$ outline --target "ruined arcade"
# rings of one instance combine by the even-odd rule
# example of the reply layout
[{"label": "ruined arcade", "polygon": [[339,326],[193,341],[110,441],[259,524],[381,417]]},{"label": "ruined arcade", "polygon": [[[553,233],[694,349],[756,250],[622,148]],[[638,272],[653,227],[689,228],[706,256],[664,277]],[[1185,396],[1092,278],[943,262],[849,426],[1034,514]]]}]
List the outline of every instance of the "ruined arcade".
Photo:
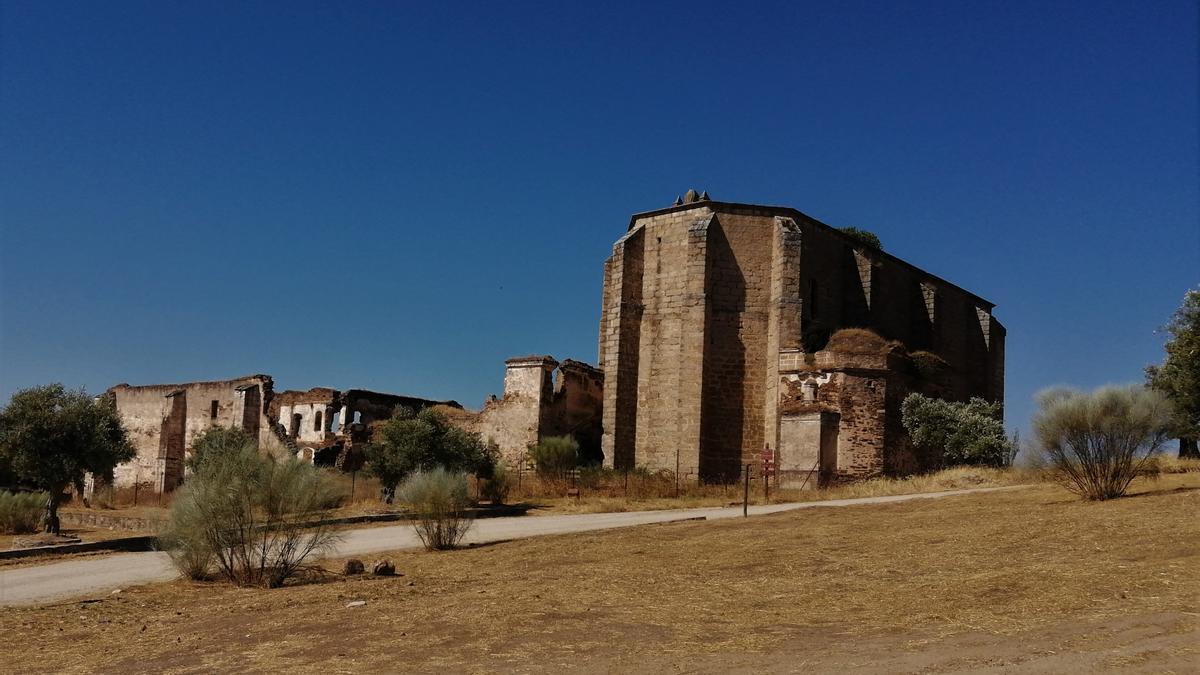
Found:
[{"label": "ruined arcade", "polygon": [[906,446],[899,405],[911,390],[959,401],[972,397],[1002,402],[1005,328],[992,316],[993,303],[791,208],[719,202],[691,191],[671,207],[635,215],[605,264],[598,364],[604,375],[602,448],[606,465],[618,468],[649,467],[706,480],[728,480],[770,448],[784,476],[808,474],[850,479],[885,473],[902,474],[922,468],[923,459]]}]

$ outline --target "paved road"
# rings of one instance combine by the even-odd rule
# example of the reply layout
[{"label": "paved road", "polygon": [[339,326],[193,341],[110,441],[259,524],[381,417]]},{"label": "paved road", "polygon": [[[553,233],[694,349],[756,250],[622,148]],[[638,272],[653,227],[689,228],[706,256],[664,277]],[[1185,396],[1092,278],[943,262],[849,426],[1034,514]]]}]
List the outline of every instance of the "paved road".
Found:
[{"label": "paved road", "polygon": [[[169,580],[177,575],[165,553],[157,552],[141,552],[91,557],[0,571],[0,606],[39,604],[71,597],[105,595],[118,588]],[[549,516],[509,517],[477,520],[466,538],[466,543],[484,543],[543,535],[590,531],[699,518],[715,519],[740,517],[743,509],[739,506],[655,511]],[[420,547],[420,543],[410,525],[404,525],[347,530],[329,558]],[[752,516],[808,508],[820,508],[889,503],[1009,489],[1014,488],[977,488],[931,493],[753,506],[748,509]]]}]

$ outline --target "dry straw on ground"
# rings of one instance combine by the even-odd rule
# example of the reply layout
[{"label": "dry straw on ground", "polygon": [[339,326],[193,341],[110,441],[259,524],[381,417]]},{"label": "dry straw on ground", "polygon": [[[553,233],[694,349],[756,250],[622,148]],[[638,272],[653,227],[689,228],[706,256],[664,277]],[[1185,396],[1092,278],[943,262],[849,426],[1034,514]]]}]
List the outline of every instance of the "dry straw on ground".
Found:
[{"label": "dry straw on ground", "polygon": [[1008,635],[1007,644],[1099,622],[1150,616],[1177,617],[1158,634],[1194,630],[1195,605],[1200,589],[1195,570],[1200,567],[1200,477],[1180,473],[1136,484],[1134,496],[1102,503],[1084,503],[1052,484],[1001,492],[872,506],[808,510],[758,518],[654,526],[511,542],[447,553],[402,552],[390,555],[404,578],[333,579],[269,591],[182,582],[132,589],[94,604],[7,610],[0,618],[0,633],[19,637],[7,643],[6,666],[19,670],[272,671],[297,668],[307,672],[425,670],[479,671],[520,668],[642,669],[740,657],[744,664],[805,648],[827,660],[874,643],[890,653],[953,646],[968,636]]}]

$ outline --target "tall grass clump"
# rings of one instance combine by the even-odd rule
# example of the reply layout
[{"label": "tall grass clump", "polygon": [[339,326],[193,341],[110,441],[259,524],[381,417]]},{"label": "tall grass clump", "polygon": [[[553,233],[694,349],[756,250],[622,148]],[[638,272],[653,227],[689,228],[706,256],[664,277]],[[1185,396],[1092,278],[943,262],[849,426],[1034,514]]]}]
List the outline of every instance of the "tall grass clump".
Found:
[{"label": "tall grass clump", "polygon": [[1038,395],[1039,410],[1032,422],[1033,430],[1052,476],[1071,492],[1093,500],[1111,499],[1123,495],[1134,478],[1151,463],[1151,458],[1159,451],[1171,428],[1172,407],[1160,392],[1138,386],[1123,387],[1103,387],[1089,393],[1066,389],[1047,390]]},{"label": "tall grass clump", "polygon": [[0,532],[7,534],[23,534],[35,532],[39,529],[47,497],[46,493],[20,492],[14,493],[0,490]]},{"label": "tall grass clump", "polygon": [[413,510],[415,518],[414,529],[428,551],[454,549],[470,529],[474,519],[468,510],[471,506],[466,472],[450,472],[440,467],[429,470],[417,471],[409,476],[400,488],[397,496]]},{"label": "tall grass clump", "polygon": [[214,573],[237,585],[277,587],[300,571],[308,559],[333,545],[338,535],[326,525],[312,525],[327,505],[339,498],[329,478],[311,465],[292,458],[276,459],[262,455],[252,444],[202,462],[174,499],[162,542],[179,571],[190,578],[205,578]]}]

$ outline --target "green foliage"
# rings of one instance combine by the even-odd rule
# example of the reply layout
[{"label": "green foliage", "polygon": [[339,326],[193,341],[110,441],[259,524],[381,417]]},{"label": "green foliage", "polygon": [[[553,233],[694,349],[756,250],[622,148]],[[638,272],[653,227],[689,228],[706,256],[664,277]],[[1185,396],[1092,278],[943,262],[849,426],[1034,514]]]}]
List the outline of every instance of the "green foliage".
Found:
[{"label": "green foliage", "polygon": [[512,488],[512,479],[505,464],[497,462],[490,477],[485,479],[480,479],[480,498],[495,504],[504,504]]},{"label": "green foliage", "polygon": [[59,530],[58,508],[62,492],[71,484],[81,489],[86,474],[109,477],[116,465],[134,458],[135,453],[110,396],[95,401],[84,390],[68,391],[59,383],[17,391],[0,413],[0,460],[19,480],[26,481],[49,493],[46,503],[45,531],[57,534]]},{"label": "green foliage", "polygon": [[473,520],[468,510],[471,506],[466,473],[450,471],[438,467],[430,470],[419,470],[408,476],[400,490],[400,499],[412,509],[415,515],[414,528],[427,550],[443,550],[455,548],[471,527]]},{"label": "green foliage", "polygon": [[489,478],[495,466],[495,456],[476,434],[469,433],[449,423],[442,414],[430,409],[426,409],[416,414],[406,411],[402,411],[375,430],[371,443],[366,450],[367,470],[381,481],[384,501],[392,503],[396,486],[413,472],[438,468],[471,473],[483,479]]},{"label": "green foliage", "polygon": [[551,478],[561,478],[580,464],[579,445],[575,438],[569,436],[554,436],[543,438],[537,443],[529,447],[528,453],[540,476]]},{"label": "green foliage", "polygon": [[904,401],[902,407],[902,422],[915,446],[940,459],[940,464],[946,466],[962,464],[1002,466],[1010,462],[1013,454],[1011,445],[1000,420],[1001,406],[979,398],[973,398],[967,403],[952,402],[912,393]]},{"label": "green foliage", "polygon": [[185,464],[194,471],[199,469],[202,463],[224,457],[232,453],[237,453],[244,447],[248,446],[257,447],[257,440],[242,428],[213,426],[196,435],[192,444],[191,453]]},{"label": "green foliage", "polygon": [[1164,393],[1170,400],[1173,406],[1173,433],[1184,441],[1181,445],[1181,456],[1200,456],[1195,441],[1200,437],[1200,289],[1193,289],[1186,293],[1182,304],[1164,329],[1171,336],[1165,345],[1166,357],[1162,364],[1146,368],[1147,385]]},{"label": "green foliage", "polygon": [[33,532],[37,530],[45,506],[47,495],[42,493],[16,492],[0,491],[0,532],[8,534],[24,534]]},{"label": "green foliage", "polygon": [[1046,390],[1038,395],[1039,410],[1031,423],[1040,449],[1047,459],[1052,475],[1069,490],[1089,499],[1102,500],[1121,496],[1135,477],[1160,448],[1171,427],[1171,405],[1161,392],[1137,386],[1104,387],[1088,393],[1067,389]]},{"label": "green foliage", "polygon": [[881,242],[877,235],[869,231],[850,226],[839,228],[840,231],[853,239],[858,243],[878,250],[883,250]]},{"label": "green foliage", "polygon": [[309,464],[292,458],[278,460],[262,455],[252,443],[204,460],[176,496],[161,540],[179,571],[192,578],[203,578],[214,572],[237,585],[279,586],[298,572],[307,559],[330,546],[338,535],[326,525],[310,526],[327,504],[336,501],[337,492],[327,476]]}]

